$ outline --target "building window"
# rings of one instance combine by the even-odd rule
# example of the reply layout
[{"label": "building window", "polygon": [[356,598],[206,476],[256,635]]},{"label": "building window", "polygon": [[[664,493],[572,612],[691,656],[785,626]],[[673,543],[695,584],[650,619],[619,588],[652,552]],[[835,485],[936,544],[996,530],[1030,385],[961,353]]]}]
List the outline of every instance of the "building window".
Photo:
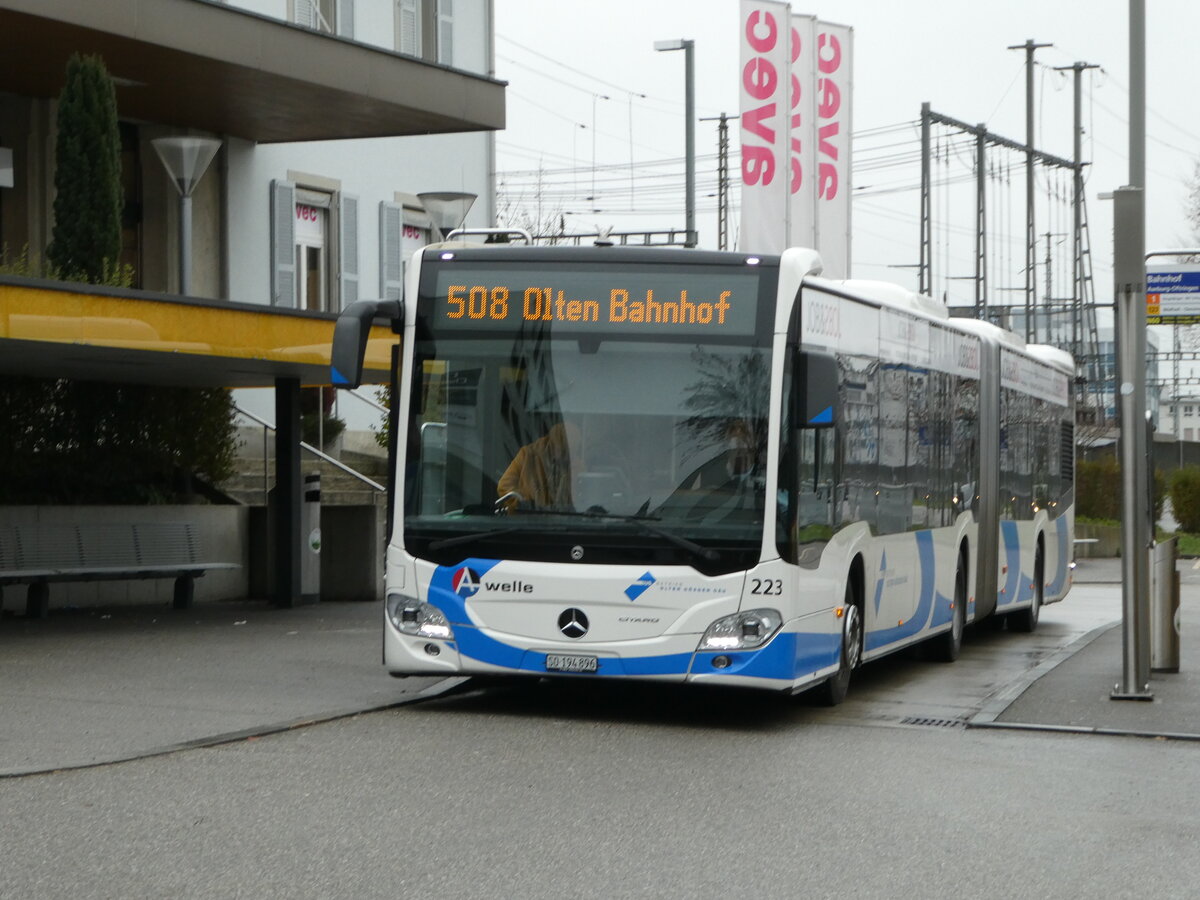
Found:
[{"label": "building window", "polygon": [[358,299],[358,233],[357,198],[337,190],[301,186],[285,181],[274,181],[272,185],[271,297],[273,305],[305,310],[337,312]]},{"label": "building window", "polygon": [[335,15],[335,0],[293,0],[294,4],[293,20],[300,25],[330,34],[334,33]]},{"label": "building window", "polygon": [[401,53],[448,65],[454,65],[453,28],[454,11],[453,0],[395,0],[396,38],[396,49]]},{"label": "building window", "polygon": [[330,270],[328,257],[331,243],[329,236],[329,214],[332,201],[332,195],[297,189],[294,207],[295,222],[294,228],[296,285],[297,289],[296,308],[305,310],[324,311],[329,309],[328,300],[330,293],[328,281]]},{"label": "building window", "polygon": [[354,0],[289,0],[289,20],[303,26],[328,34],[333,34],[350,38],[354,37]]},{"label": "building window", "polygon": [[1184,417],[1192,417],[1194,408],[1193,405],[1185,405],[1183,408],[1183,413]]},{"label": "building window", "polygon": [[1194,440],[1194,428],[1184,428],[1184,439],[1188,441]]},{"label": "building window", "polygon": [[396,48],[400,53],[420,58],[422,54],[422,27],[421,4],[420,0],[396,0]]}]

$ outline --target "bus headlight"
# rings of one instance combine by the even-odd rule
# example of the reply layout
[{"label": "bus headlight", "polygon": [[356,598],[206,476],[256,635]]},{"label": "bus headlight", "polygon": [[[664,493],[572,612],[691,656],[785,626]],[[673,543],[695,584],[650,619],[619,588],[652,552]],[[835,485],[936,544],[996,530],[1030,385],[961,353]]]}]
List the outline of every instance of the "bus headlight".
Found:
[{"label": "bus headlight", "polygon": [[453,634],[448,622],[442,612],[430,604],[401,594],[388,594],[386,604],[388,618],[396,629],[405,634],[426,638],[451,639]]},{"label": "bus headlight", "polygon": [[777,610],[769,609],[754,609],[723,617],[713,622],[708,628],[701,639],[698,650],[726,650],[751,649],[761,646],[771,638],[779,628],[782,622],[781,614]]}]

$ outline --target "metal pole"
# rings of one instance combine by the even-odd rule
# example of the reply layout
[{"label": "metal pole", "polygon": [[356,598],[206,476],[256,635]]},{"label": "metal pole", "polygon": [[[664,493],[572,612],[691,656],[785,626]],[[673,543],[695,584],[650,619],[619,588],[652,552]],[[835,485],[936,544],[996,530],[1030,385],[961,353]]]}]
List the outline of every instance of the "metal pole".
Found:
[{"label": "metal pole", "polygon": [[190,296],[191,284],[191,237],[192,233],[191,210],[191,195],[181,193],[180,197],[179,212],[180,223],[179,228],[179,263],[180,271],[179,276],[180,294],[184,296]]},{"label": "metal pole", "polygon": [[687,236],[686,247],[696,247],[698,240],[695,218],[696,205],[695,186],[695,93],[694,60],[694,40],[683,40],[683,46],[685,53],[685,98],[686,134],[685,142],[686,162],[686,219],[685,224]]},{"label": "metal pole", "polygon": [[986,271],[987,267],[986,258],[986,160],[985,156],[986,140],[986,126],[980,122],[976,136],[977,195],[976,228],[975,317],[981,319],[986,319]]},{"label": "metal pole", "polygon": [[1140,188],[1124,187],[1114,192],[1114,279],[1118,349],[1118,404],[1120,431],[1119,447],[1122,483],[1122,524],[1123,676],[1111,695],[1113,699],[1152,700],[1149,688],[1149,552],[1151,545],[1149,530],[1149,499],[1146,495],[1148,444],[1145,425],[1145,324],[1143,195]]},{"label": "metal pole", "polygon": [[1082,262],[1082,209],[1083,197],[1082,158],[1082,114],[1081,87],[1082,71],[1086,64],[1076,63],[1074,67],[1074,157],[1072,210],[1073,214],[1073,278],[1072,305],[1073,309],[1072,324],[1072,352],[1075,359],[1079,358],[1082,329],[1083,279]]},{"label": "metal pole", "polygon": [[1145,183],[1145,0],[1130,0],[1129,12],[1130,62],[1129,116],[1129,186],[1143,188]]},{"label": "metal pole", "polygon": [[1080,360],[1083,323],[1084,285],[1083,262],[1082,214],[1083,200],[1082,119],[1082,98],[1081,94],[1082,74],[1086,69],[1101,68],[1095,64],[1077,62],[1068,67],[1055,67],[1056,71],[1072,70],[1074,74],[1074,146],[1073,189],[1074,283],[1072,300],[1074,312],[1072,320],[1072,352],[1076,359]]},{"label": "metal pole", "polygon": [[1034,53],[1036,49],[1053,46],[1048,43],[1037,44],[1030,38],[1022,45],[1014,45],[1007,48],[1014,50],[1024,49],[1026,56],[1026,230],[1025,335],[1027,342],[1036,337],[1033,319],[1036,297],[1035,269],[1036,265],[1036,240],[1034,204]]},{"label": "metal pole", "polygon": [[931,122],[930,103],[924,101],[921,108],[921,196],[920,249],[918,275],[918,293],[929,294],[932,289],[931,260],[932,256],[931,211],[931,177],[930,166],[931,144]]},{"label": "metal pole", "polygon": [[718,230],[718,250],[728,250],[728,198],[729,186],[728,163],[728,150],[729,144],[727,115],[721,112],[718,128]]}]

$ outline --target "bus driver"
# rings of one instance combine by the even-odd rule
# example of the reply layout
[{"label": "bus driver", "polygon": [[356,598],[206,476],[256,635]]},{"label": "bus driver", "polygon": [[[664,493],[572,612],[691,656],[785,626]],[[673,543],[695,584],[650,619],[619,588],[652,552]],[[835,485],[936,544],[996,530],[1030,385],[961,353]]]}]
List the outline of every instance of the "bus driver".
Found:
[{"label": "bus driver", "polygon": [[528,502],[539,508],[573,509],[572,488],[573,476],[583,468],[581,430],[573,423],[560,422],[551,427],[546,435],[520,448],[512,461],[497,483],[498,503],[510,511],[522,502]]}]

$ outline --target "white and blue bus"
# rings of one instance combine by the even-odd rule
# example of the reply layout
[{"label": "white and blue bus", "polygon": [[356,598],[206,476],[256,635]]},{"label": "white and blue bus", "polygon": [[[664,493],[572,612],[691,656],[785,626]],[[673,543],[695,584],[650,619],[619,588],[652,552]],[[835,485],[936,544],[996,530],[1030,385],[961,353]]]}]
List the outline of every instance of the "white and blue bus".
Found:
[{"label": "white and blue bus", "polygon": [[369,323],[383,315],[402,338],[393,388],[393,520],[386,556],[383,662],[392,675],[517,675],[636,679],[799,691],[816,687],[830,704],[839,702],[859,664],[924,641],[941,660],[957,658],[965,627],[993,615],[1031,631],[1043,604],[1060,600],[1069,589],[1074,509],[1073,361],[1063,350],[1031,345],[986,322],[950,317],[943,305],[893,285],[822,279],[816,252],[792,248],[777,256],[629,247],[551,247],[455,242],[423,247],[407,266],[405,301],[360,301],[341,315],[334,339],[333,381],[345,387],[358,384]]}]

